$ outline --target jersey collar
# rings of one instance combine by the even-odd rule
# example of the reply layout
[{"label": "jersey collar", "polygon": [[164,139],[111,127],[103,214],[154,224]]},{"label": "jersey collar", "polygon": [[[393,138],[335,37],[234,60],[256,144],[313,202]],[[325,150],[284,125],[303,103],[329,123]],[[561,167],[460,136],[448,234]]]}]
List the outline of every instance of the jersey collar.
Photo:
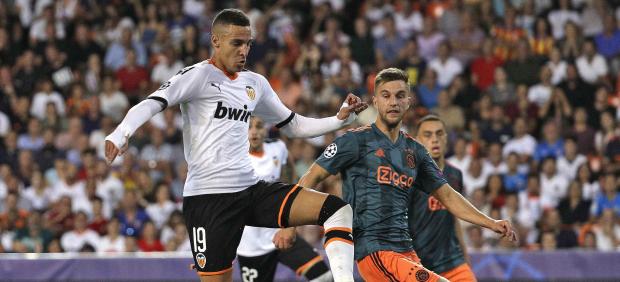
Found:
[{"label": "jersey collar", "polygon": [[221,67],[217,64],[213,58],[211,58],[206,61],[210,64],[211,64],[217,68],[225,74],[230,80],[234,80],[238,77],[238,73],[236,72],[232,74],[231,74],[222,67]]},{"label": "jersey collar", "polygon": [[404,138],[402,131],[399,131],[399,134],[397,139],[396,142],[393,143],[389,137],[377,127],[375,123],[372,123],[371,126],[372,127],[376,134],[380,135],[382,140],[386,141],[386,143],[387,143],[394,147],[399,146],[402,141]]}]

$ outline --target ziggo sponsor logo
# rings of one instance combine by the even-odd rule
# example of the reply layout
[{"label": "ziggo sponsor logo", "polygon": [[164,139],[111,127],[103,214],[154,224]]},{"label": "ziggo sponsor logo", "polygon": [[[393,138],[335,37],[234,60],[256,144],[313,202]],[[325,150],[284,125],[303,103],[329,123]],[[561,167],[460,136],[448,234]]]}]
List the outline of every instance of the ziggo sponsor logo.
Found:
[{"label": "ziggo sponsor logo", "polygon": [[392,168],[387,166],[379,166],[377,170],[377,181],[382,184],[392,185],[403,188],[409,188],[413,185],[414,181],[413,177],[402,174],[402,175],[392,170]]}]

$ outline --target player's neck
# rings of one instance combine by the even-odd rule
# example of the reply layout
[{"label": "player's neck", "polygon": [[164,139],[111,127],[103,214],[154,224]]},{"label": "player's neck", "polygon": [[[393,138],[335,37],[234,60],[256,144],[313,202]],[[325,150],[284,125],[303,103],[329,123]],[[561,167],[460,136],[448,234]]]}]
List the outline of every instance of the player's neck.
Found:
[{"label": "player's neck", "polygon": [[442,156],[438,158],[434,158],[434,160],[439,167],[441,171],[442,170],[443,171],[445,167],[445,160],[444,156]]},{"label": "player's neck", "polygon": [[213,55],[209,60],[209,62],[222,71],[226,76],[230,77],[234,77],[236,76],[236,72],[231,72],[225,68],[224,64],[219,58],[219,56]]},{"label": "player's neck", "polygon": [[254,147],[250,147],[249,152],[251,155],[256,156],[262,156],[264,154],[264,150],[262,144],[260,146]]},{"label": "player's neck", "polygon": [[389,126],[381,121],[380,119],[375,120],[375,124],[380,131],[382,132],[394,143],[396,142],[399,136],[402,121],[397,124],[397,125],[393,126]]}]

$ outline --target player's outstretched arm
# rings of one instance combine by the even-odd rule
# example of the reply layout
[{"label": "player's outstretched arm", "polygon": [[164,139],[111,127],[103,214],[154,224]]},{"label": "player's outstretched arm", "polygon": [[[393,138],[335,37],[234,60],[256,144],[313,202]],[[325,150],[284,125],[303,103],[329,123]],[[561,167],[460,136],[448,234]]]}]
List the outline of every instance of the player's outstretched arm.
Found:
[{"label": "player's outstretched arm", "polygon": [[358,97],[353,94],[349,93],[339,112],[335,116],[324,118],[311,118],[295,114],[287,124],[281,128],[282,132],[289,137],[304,138],[314,137],[322,135],[326,133],[334,131],[352,123],[355,119],[357,114],[364,110],[368,107],[368,104],[364,102]]},{"label": "player's outstretched arm", "polygon": [[315,162],[311,166],[308,170],[300,179],[298,183],[301,186],[307,188],[312,189],[325,179],[330,176],[329,172]]},{"label": "player's outstretched arm", "polygon": [[162,103],[153,99],[146,99],[130,109],[125,117],[115,130],[105,138],[105,154],[106,160],[110,165],[117,156],[125,152],[126,151],[129,137],[142,125],[156,114],[161,111],[163,106]]},{"label": "player's outstretched arm", "polygon": [[503,237],[507,237],[510,241],[516,241],[516,234],[508,220],[495,220],[482,213],[476,208],[460,194],[453,189],[449,184],[443,184],[440,188],[433,192],[433,196],[439,200],[452,214],[461,219],[480,226],[490,229],[499,234]]}]

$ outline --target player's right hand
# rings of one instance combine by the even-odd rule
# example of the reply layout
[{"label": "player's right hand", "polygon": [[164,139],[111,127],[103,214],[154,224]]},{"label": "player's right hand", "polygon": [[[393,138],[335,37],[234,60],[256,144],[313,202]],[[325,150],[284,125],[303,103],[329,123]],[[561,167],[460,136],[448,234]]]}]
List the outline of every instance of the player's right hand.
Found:
[{"label": "player's right hand", "polygon": [[345,102],[340,110],[337,115],[337,118],[341,120],[345,120],[353,113],[358,114],[364,110],[368,107],[368,104],[355,95],[351,93],[349,93],[345,100]]},{"label": "player's right hand", "polygon": [[492,228],[495,233],[501,234],[501,238],[506,238],[510,241],[513,242],[517,242],[517,236],[509,220],[495,220],[495,224],[493,228]]},{"label": "player's right hand", "polygon": [[128,146],[128,142],[125,142],[125,145],[121,148],[120,149],[109,140],[105,140],[105,157],[108,164],[109,166],[115,160],[117,156],[121,155],[127,150]]}]

